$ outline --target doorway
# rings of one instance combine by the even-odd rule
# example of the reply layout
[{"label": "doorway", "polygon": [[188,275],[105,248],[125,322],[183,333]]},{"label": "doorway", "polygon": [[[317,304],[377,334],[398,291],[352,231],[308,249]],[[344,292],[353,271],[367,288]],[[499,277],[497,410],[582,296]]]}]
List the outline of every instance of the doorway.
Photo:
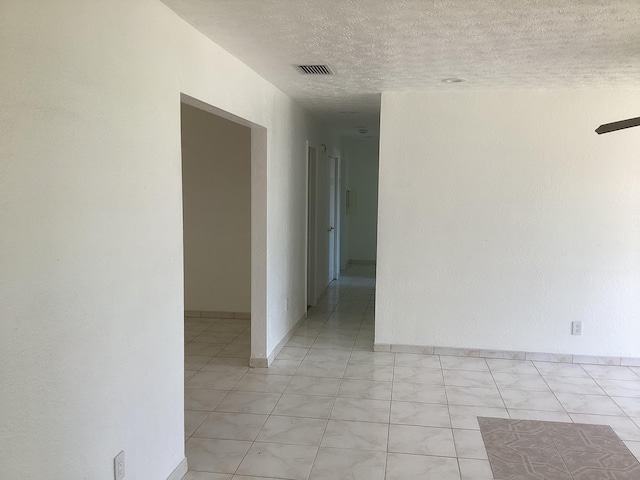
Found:
[{"label": "doorway", "polygon": [[182,103],[181,107],[184,257],[185,311],[200,311],[202,317],[235,319],[249,319],[251,307],[251,132],[250,128],[192,106]]},{"label": "doorway", "polygon": [[327,225],[328,237],[328,268],[328,283],[330,283],[338,277],[339,271],[336,264],[338,253],[337,243],[338,213],[337,198],[338,186],[338,161],[337,157],[328,156],[329,178],[329,203]]},{"label": "doorway", "polygon": [[341,184],[341,197],[344,201],[341,207],[344,220],[344,230],[341,239],[341,246],[342,266],[346,269],[349,265],[353,266],[362,265],[375,266],[377,258],[378,187],[379,173],[379,139],[375,137],[363,137],[359,138],[347,137],[342,139],[343,180]]},{"label": "doorway", "polygon": [[251,127],[189,103],[182,102],[180,106],[181,122],[184,270],[184,299],[185,441],[189,440],[213,409],[215,401],[229,385],[230,371],[239,378],[249,365],[252,352],[252,299],[254,295],[252,281],[252,181],[253,137]]},{"label": "doorway", "polygon": [[307,151],[307,181],[307,273],[307,308],[315,305],[317,300],[315,284],[316,270],[316,258],[317,260],[316,247],[317,215],[317,188],[316,149],[308,146]]},{"label": "doorway", "polygon": [[340,219],[339,196],[339,158],[326,154],[325,147],[320,148],[308,147],[307,152],[308,175],[307,232],[307,303],[308,307],[316,305],[317,301],[329,284],[339,276],[340,254],[339,243]]}]

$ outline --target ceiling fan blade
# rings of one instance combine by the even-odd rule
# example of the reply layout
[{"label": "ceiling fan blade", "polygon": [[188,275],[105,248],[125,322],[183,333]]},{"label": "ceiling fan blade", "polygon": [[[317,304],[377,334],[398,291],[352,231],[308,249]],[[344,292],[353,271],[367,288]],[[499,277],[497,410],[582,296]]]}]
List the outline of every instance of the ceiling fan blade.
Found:
[{"label": "ceiling fan blade", "polygon": [[596,133],[601,134],[632,127],[640,126],[640,117],[633,118],[601,125],[596,129]]}]

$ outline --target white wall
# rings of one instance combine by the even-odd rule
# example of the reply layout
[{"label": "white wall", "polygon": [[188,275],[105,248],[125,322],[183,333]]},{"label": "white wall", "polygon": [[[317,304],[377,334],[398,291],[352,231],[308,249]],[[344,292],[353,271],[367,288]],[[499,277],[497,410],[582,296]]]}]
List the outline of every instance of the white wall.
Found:
[{"label": "white wall", "polygon": [[[183,418],[183,275],[180,128],[180,92],[248,120],[252,127],[252,356],[265,357],[304,313],[305,141],[323,141],[309,116],[291,99],[199,33],[156,0],[115,0],[108,2],[5,0],[0,5],[0,86],[3,93],[0,111],[0,319],[0,403],[3,413],[0,455],[3,477],[15,479],[113,479],[113,457],[123,448],[126,452],[127,479],[163,480],[184,457]],[[286,313],[283,298],[292,296],[291,309]]]},{"label": "white wall", "polygon": [[[640,89],[585,89],[577,88],[558,90],[505,90],[405,93],[385,93],[382,97],[376,343],[425,345],[640,357],[640,128],[598,136],[593,131],[599,124],[635,116],[640,112]],[[583,336],[570,336],[570,322],[584,320]]]},{"label": "white wall", "polygon": [[251,130],[247,127],[182,103],[181,110],[184,248],[184,281],[185,309],[230,312],[250,312],[251,296]]},{"label": "white wall", "polygon": [[348,235],[347,260],[364,261],[375,261],[377,246],[379,148],[379,138],[365,138],[343,137],[342,142],[342,150],[347,166],[347,176],[346,189],[355,194],[355,209],[346,216]]}]

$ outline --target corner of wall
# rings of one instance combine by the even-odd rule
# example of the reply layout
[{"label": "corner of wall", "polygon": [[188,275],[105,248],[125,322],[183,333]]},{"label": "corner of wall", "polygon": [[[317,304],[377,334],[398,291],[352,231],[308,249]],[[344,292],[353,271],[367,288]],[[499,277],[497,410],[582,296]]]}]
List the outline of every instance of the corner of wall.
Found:
[{"label": "corner of wall", "polygon": [[167,480],[180,480],[187,474],[188,470],[188,466],[187,459],[183,458],[181,462],[179,464],[174,470],[167,478]]}]

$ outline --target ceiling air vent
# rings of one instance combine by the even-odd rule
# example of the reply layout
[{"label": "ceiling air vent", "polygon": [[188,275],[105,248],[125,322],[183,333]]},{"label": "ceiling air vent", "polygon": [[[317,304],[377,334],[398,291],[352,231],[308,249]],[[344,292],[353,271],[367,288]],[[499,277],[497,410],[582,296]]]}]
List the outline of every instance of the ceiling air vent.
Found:
[{"label": "ceiling air vent", "polygon": [[300,73],[310,75],[334,75],[333,71],[326,65],[297,65],[296,67]]}]

